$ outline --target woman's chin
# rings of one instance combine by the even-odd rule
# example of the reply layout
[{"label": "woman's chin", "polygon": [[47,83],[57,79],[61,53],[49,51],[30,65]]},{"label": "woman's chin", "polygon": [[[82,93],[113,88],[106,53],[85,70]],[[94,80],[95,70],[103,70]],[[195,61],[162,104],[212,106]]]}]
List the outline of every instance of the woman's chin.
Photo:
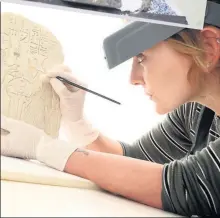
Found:
[{"label": "woman's chin", "polygon": [[160,115],[164,115],[172,111],[171,110],[171,109],[164,107],[159,104],[155,102],[155,109],[156,113]]}]

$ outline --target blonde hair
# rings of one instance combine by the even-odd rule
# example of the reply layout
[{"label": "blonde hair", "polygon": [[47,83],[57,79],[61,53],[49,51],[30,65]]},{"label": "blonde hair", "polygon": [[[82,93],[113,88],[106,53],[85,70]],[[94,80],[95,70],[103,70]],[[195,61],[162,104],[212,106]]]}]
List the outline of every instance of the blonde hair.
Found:
[{"label": "blonde hair", "polygon": [[205,59],[205,53],[206,53],[201,42],[200,37],[200,31],[196,30],[188,29],[186,29],[178,33],[169,39],[168,42],[172,45],[174,49],[183,54],[191,56],[195,63],[198,67],[203,68],[205,67],[205,63],[204,57]]},{"label": "blonde hair", "polygon": [[198,82],[199,78],[201,80],[202,76],[201,74],[205,72],[207,68],[206,53],[207,53],[203,47],[203,43],[200,37],[200,30],[190,29],[184,29],[167,40],[170,45],[178,52],[187,56],[192,59],[193,63],[192,67],[188,75],[188,78],[191,83]]}]

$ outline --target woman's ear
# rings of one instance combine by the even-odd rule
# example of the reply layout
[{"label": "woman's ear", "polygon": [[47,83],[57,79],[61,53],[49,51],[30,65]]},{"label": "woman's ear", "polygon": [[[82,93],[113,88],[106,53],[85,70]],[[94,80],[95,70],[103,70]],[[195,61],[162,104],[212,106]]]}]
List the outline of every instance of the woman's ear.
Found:
[{"label": "woman's ear", "polygon": [[201,30],[201,37],[203,41],[204,51],[205,49],[206,53],[205,59],[207,67],[207,71],[209,72],[216,67],[217,64],[219,64],[220,58],[220,29],[212,26],[208,26]]}]

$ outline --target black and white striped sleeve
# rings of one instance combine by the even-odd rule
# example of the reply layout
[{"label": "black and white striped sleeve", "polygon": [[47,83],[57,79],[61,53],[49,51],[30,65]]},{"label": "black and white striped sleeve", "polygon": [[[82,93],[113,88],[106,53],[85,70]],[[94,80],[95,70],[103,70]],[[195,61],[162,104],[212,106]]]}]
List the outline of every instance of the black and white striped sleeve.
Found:
[{"label": "black and white striped sleeve", "polygon": [[210,143],[207,147],[183,160],[177,160],[165,165],[163,169],[163,183],[162,196],[163,208],[164,210],[188,216],[196,215],[203,216],[220,216],[220,138],[215,141]]},{"label": "black and white striped sleeve", "polygon": [[182,106],[167,115],[163,122],[160,123],[156,126],[150,131],[132,144],[131,145],[125,144],[127,143],[120,142],[124,151],[124,156],[126,156],[139,159],[146,160],[162,164],[170,162],[176,159],[180,159],[184,157],[190,149],[192,145],[191,140],[187,131],[188,128],[186,127],[187,123],[185,120],[185,106]]}]

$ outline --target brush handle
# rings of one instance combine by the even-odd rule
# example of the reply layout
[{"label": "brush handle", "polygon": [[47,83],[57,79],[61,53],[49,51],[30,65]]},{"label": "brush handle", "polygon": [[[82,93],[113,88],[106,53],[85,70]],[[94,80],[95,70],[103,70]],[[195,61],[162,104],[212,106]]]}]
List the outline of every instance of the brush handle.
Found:
[{"label": "brush handle", "polygon": [[96,92],[86,88],[75,83],[69,81],[59,76],[55,77],[60,80],[62,82],[64,82],[68,84],[78,88],[86,91],[98,96],[103,98],[112,102],[120,105],[121,103],[105,96]]}]

